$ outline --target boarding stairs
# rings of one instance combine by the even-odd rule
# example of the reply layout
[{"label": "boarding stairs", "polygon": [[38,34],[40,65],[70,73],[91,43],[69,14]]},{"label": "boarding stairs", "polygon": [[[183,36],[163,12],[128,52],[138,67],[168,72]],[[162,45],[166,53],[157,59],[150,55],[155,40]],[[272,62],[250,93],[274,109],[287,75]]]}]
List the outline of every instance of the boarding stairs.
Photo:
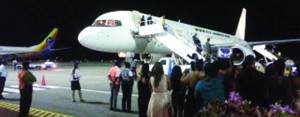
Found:
[{"label": "boarding stairs", "polygon": [[141,36],[147,36],[151,35],[168,48],[173,52],[178,55],[189,63],[192,61],[192,57],[191,59],[192,54],[196,53],[197,54],[199,59],[201,59],[205,60],[205,58],[200,54],[196,51],[196,45],[192,43],[190,43],[185,39],[177,34],[177,33],[173,31],[172,27],[166,24],[162,25],[162,23],[156,23],[154,24],[140,27],[139,34]]}]

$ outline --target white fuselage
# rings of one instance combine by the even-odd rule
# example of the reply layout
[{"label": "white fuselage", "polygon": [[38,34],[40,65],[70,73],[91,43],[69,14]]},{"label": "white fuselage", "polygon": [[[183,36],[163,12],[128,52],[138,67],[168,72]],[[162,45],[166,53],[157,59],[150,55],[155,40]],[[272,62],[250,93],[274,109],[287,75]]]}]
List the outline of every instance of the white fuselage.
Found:
[{"label": "white fuselage", "polygon": [[[92,26],[87,27],[81,31],[78,37],[80,44],[90,49],[98,51],[114,53],[122,52],[145,53],[170,53],[170,49],[169,49],[161,43],[151,37],[138,37],[134,36],[135,30],[138,30],[139,26],[137,23],[138,21],[134,20],[132,11],[118,11],[106,13],[98,17],[95,21]],[[193,43],[192,37],[195,33],[199,34],[197,36],[200,40],[202,45],[204,45],[207,39],[210,38],[210,43],[215,45],[222,44],[242,44],[246,48],[253,53],[251,47],[243,40],[231,35],[208,29],[169,20],[165,20],[165,23],[172,27],[173,31],[175,31],[180,37],[184,39],[190,43]],[[116,20],[121,22],[121,25],[117,26],[104,26],[100,25],[100,26],[95,25],[95,22],[100,21],[104,21],[105,19],[107,23],[107,20]],[[160,18],[152,16],[153,22],[159,22]],[[143,13],[139,13],[139,17],[145,16],[146,20],[149,15]]]},{"label": "white fuselage", "polygon": [[35,48],[27,47],[19,47],[5,46],[0,46],[0,55],[8,55],[13,54],[26,53],[35,52],[34,49]]}]

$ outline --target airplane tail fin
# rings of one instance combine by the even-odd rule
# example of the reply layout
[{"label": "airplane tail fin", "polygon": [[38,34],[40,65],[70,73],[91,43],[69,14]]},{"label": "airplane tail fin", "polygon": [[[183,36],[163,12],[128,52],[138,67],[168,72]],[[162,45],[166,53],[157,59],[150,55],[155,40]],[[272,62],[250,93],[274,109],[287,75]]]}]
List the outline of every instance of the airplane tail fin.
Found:
[{"label": "airplane tail fin", "polygon": [[39,52],[52,49],[54,46],[58,32],[58,28],[54,28],[43,41],[39,44],[31,47],[32,49],[33,47],[34,51]]},{"label": "airplane tail fin", "polygon": [[247,9],[243,8],[242,13],[239,20],[238,26],[236,31],[235,36],[241,39],[242,40],[246,39],[245,38],[245,34],[246,22],[246,10]]}]

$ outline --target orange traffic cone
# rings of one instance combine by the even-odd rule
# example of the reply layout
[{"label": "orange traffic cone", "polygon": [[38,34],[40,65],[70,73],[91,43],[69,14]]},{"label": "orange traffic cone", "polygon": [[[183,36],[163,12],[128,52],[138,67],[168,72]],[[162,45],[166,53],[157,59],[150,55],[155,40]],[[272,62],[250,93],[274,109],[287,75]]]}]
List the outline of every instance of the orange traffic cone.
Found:
[{"label": "orange traffic cone", "polygon": [[45,78],[44,75],[42,77],[41,86],[45,86],[46,84]]}]

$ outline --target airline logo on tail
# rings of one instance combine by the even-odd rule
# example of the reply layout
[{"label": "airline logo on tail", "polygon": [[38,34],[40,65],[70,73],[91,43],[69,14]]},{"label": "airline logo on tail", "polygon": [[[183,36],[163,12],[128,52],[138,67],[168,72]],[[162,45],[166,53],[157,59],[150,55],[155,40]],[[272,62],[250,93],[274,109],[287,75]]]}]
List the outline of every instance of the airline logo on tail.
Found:
[{"label": "airline logo on tail", "polygon": [[34,47],[34,51],[40,52],[43,51],[52,49],[54,46],[55,42],[58,32],[58,28],[54,28],[44,40],[39,44],[35,46]]}]

